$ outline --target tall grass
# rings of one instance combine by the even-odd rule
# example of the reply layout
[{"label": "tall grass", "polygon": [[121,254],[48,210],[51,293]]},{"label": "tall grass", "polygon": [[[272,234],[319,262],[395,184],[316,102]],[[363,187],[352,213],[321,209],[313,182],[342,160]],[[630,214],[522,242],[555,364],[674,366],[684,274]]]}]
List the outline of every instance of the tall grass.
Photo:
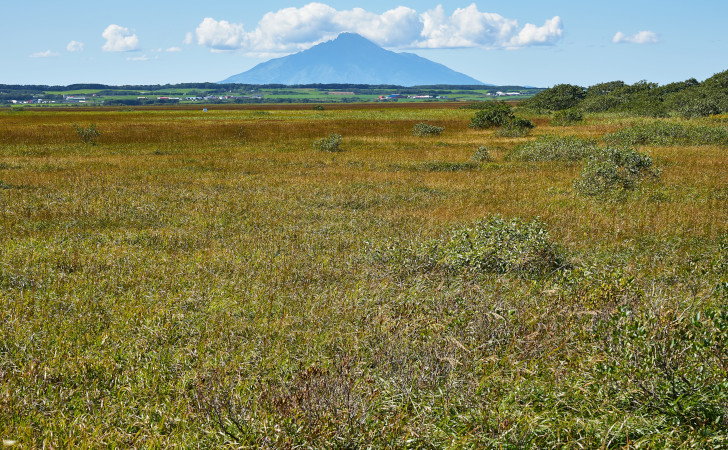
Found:
[{"label": "tall grass", "polygon": [[[535,164],[527,158],[504,158],[517,145],[488,131],[468,128],[472,112],[453,109],[343,109],[327,107],[325,117],[309,108],[255,114],[249,110],[196,112],[170,110],[0,113],[0,354],[0,436],[25,448],[56,447],[601,447],[628,446],[721,447],[726,441],[724,314],[728,298],[726,150],[717,145],[657,147],[650,153],[663,165],[662,184],[652,194],[606,203],[576,194],[573,184],[582,164]],[[507,255],[505,267],[530,267],[533,255],[545,255],[545,270],[481,270],[449,264],[443,253],[421,253],[434,243],[449,255]],[[319,152],[310,143],[333,132],[346,135],[346,152]],[[616,127],[607,116],[568,129],[582,139]],[[411,136],[412,126],[425,120],[445,126],[448,132],[433,140]],[[78,142],[72,123],[94,123],[102,133],[93,147]],[[516,228],[510,235],[482,232],[475,224],[494,215]],[[521,236],[536,249],[558,249],[559,264],[545,252],[517,253],[507,236]],[[470,163],[474,148],[488,147],[490,163]],[[425,255],[433,255],[442,264],[425,267]]]}]

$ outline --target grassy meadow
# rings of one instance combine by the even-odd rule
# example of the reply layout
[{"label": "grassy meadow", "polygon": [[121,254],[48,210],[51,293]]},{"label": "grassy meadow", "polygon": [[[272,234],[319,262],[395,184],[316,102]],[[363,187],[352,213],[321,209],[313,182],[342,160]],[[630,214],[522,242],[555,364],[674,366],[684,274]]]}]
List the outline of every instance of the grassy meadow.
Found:
[{"label": "grassy meadow", "polygon": [[[309,106],[268,109],[9,110],[0,112],[0,435],[5,446],[17,448],[109,447],[585,448],[728,447],[728,147],[720,143],[639,145],[662,173],[617,196],[581,196],[573,183],[582,173],[583,160],[533,161],[509,156],[516,147],[545,135],[574,136],[603,142],[604,136],[640,123],[667,122],[685,127],[725,128],[726,119],[644,119],[610,114],[588,115],[582,124],[551,128],[548,117],[517,112],[537,124],[527,137],[509,137],[467,126],[475,111],[439,104],[414,106],[352,105],[316,111]],[[521,270],[519,264],[477,265],[452,243],[497,217],[517,228],[531,223],[559,261],[545,270]],[[339,152],[319,152],[312,143],[334,132],[342,136]],[[439,136],[413,137],[413,126],[421,122],[446,128]],[[94,145],[81,142],[73,127],[94,125],[100,133]],[[511,251],[508,235],[488,252]],[[480,146],[486,146],[489,158],[472,159]]]}]

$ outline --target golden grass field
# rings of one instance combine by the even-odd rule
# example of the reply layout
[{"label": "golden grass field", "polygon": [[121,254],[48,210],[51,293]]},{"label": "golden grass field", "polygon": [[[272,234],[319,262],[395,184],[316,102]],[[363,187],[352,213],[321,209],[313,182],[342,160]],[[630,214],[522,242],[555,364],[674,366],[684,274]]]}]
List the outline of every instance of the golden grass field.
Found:
[{"label": "golden grass field", "polygon": [[[202,110],[165,109],[0,111],[0,397],[0,438],[17,448],[110,447],[410,447],[414,448],[631,447],[717,447],[728,445],[728,320],[721,322],[728,298],[728,152],[720,145],[642,147],[662,170],[661,177],[616,200],[583,196],[573,189],[583,162],[527,162],[507,160],[509,150],[546,133],[596,138],[636,123],[660,120],[723,127],[721,120],[683,121],[594,114],[575,127],[549,127],[547,116],[527,115],[537,125],[530,137],[508,138],[467,127],[474,111],[451,105],[406,106],[350,105],[318,111],[306,108]],[[417,250],[455,229],[495,216],[541,221],[569,264],[539,276],[419,266]],[[316,151],[313,142],[332,133],[343,135],[340,153]],[[100,132],[96,145],[82,144],[72,125],[95,125]],[[446,128],[441,136],[415,137],[410,131],[422,121]],[[490,149],[491,162],[470,161],[479,145]]]}]

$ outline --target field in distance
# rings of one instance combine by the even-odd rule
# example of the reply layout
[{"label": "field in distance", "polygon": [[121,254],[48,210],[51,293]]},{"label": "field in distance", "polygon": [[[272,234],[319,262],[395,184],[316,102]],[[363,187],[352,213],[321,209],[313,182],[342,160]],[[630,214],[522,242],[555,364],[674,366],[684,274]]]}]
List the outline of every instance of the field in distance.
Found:
[{"label": "field in distance", "polygon": [[[549,117],[515,109],[515,115],[536,125],[520,134],[501,128],[470,128],[475,111],[448,104],[409,107],[371,104],[336,108],[240,109],[50,110],[0,111],[0,429],[3,441],[21,448],[81,446],[282,447],[623,447],[677,446],[716,447],[727,445],[728,409],[728,142],[724,115],[701,119],[648,119],[597,113],[568,126],[551,127]],[[706,139],[672,140],[663,130],[678,130]],[[614,191],[594,193],[613,179],[619,180]]]}]

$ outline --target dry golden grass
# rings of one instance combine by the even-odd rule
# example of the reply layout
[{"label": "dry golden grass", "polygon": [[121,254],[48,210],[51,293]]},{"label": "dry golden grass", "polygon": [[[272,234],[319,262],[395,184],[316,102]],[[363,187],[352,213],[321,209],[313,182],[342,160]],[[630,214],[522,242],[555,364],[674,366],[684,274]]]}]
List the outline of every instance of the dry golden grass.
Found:
[{"label": "dry golden grass", "polygon": [[[352,106],[316,111],[303,107],[198,111],[176,109],[0,112],[0,356],[0,435],[26,448],[122,446],[241,447],[272,446],[478,447],[658,445],[657,434],[674,445],[718,445],[727,415],[713,415],[714,425],[689,421],[701,414],[671,413],[658,397],[650,401],[630,396],[646,383],[660,392],[659,378],[643,378],[618,389],[627,372],[616,381],[597,367],[610,359],[605,328],[622,306],[631,308],[636,317],[654,313],[668,331],[683,316],[721,306],[728,296],[716,286],[727,282],[722,241],[728,231],[728,158],[723,147],[646,147],[663,170],[661,179],[617,200],[578,196],[572,183],[580,174],[582,163],[504,161],[509,149],[544,133],[598,138],[635,120],[595,115],[582,126],[550,128],[541,116],[531,138],[505,138],[467,127],[473,112],[446,105],[407,107],[400,105]],[[570,267],[542,277],[417,269],[409,255],[450,229],[495,215],[541,220],[569,259]],[[313,140],[340,132],[342,153],[315,151]],[[72,124],[95,125],[101,133],[95,146],[81,144]],[[413,125],[422,122],[446,127],[441,137],[412,137]],[[482,145],[490,149],[493,162],[473,163],[470,156]],[[701,353],[714,381],[726,373]],[[685,359],[680,367],[690,377],[697,361]]]}]

